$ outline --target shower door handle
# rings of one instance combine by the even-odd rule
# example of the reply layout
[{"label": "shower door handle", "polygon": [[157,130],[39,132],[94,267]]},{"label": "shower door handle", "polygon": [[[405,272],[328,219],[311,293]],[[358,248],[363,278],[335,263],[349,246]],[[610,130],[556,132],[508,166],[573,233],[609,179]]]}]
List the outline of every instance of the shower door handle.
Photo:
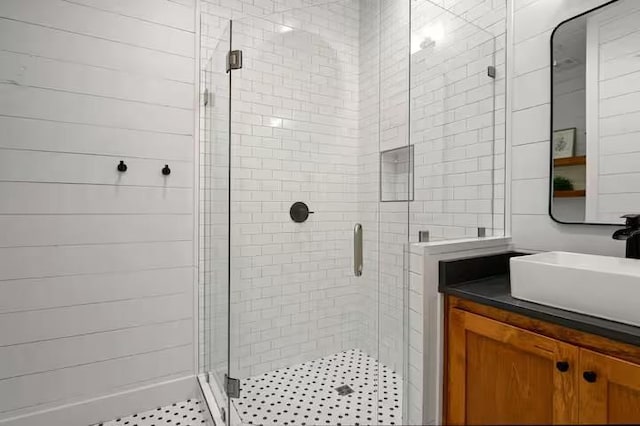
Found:
[{"label": "shower door handle", "polygon": [[358,277],[362,275],[363,271],[363,234],[362,225],[358,223],[354,228],[354,275]]}]

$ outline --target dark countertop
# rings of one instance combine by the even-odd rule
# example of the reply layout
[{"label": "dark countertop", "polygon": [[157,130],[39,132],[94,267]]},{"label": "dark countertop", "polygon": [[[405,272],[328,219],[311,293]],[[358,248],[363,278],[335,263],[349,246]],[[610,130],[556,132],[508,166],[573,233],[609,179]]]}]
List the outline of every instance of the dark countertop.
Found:
[{"label": "dark countertop", "polygon": [[[633,345],[640,346],[640,327],[633,326],[617,322],[525,301],[511,297],[510,282],[508,271],[508,258],[519,254],[513,253],[505,254],[507,271],[498,266],[498,274],[491,275],[486,271],[476,274],[478,278],[466,281],[448,282],[443,277],[455,275],[451,273],[451,266],[458,270],[466,260],[457,260],[447,265],[447,261],[441,262],[440,274],[441,280],[439,288],[440,292],[485,305],[490,306],[577,330]],[[469,275],[468,268],[466,268],[468,278],[474,278]],[[476,257],[471,259],[475,261],[480,260]]]}]

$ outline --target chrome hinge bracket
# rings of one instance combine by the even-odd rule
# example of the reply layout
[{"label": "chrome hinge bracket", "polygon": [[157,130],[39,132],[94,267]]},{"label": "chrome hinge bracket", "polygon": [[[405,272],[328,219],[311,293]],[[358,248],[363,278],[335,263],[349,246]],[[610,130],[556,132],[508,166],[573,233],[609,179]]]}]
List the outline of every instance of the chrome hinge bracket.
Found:
[{"label": "chrome hinge bracket", "polygon": [[242,67],[242,63],[243,59],[241,50],[233,50],[227,53],[227,73],[232,70],[241,69]]},{"label": "chrome hinge bracket", "polygon": [[225,390],[229,398],[239,398],[240,396],[240,380],[238,379],[232,378],[225,375]]}]

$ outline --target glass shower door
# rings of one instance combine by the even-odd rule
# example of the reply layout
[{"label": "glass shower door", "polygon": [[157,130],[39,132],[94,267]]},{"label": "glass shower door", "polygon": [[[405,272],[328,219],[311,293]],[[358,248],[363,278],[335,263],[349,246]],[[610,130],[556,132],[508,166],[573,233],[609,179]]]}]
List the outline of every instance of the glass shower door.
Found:
[{"label": "glass shower door", "polygon": [[203,116],[200,151],[200,256],[201,309],[202,313],[201,322],[203,347],[200,351],[201,371],[205,373],[218,406],[223,412],[223,417],[228,417],[229,409],[229,402],[226,391],[226,379],[229,373],[229,278],[230,220],[229,201],[230,181],[229,177],[230,167],[230,75],[227,71],[226,59],[230,48],[231,36],[230,23],[214,30],[203,25],[200,31],[211,39],[216,41],[205,66],[202,78],[204,87],[202,100],[205,114]]},{"label": "glass shower door", "polygon": [[[378,86],[380,76],[381,34],[362,33],[359,25],[363,2],[345,1],[285,10],[265,17],[250,17],[232,21],[232,51],[242,51],[242,66],[231,71],[230,283],[230,376],[240,381],[240,397],[231,399],[230,416],[245,424],[401,424],[403,377],[405,372],[406,298],[408,259],[408,196],[404,196],[382,213],[380,205],[380,122],[386,115]],[[372,26],[377,32],[381,21],[381,2],[367,2]],[[360,65],[362,45],[366,46],[370,66]],[[407,145],[407,132],[395,138],[396,147]],[[404,89],[405,109],[408,101],[408,80]],[[394,145],[389,133],[384,147]],[[393,103],[403,95],[399,90]],[[408,43],[405,55],[408,70]]]}]

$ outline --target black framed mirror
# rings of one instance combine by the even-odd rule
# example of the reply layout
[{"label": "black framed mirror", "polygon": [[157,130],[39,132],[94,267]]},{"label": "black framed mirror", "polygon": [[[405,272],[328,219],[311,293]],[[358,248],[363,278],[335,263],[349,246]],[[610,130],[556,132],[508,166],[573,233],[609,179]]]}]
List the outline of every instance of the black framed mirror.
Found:
[{"label": "black framed mirror", "polygon": [[640,212],[640,2],[636,0],[614,0],[565,21],[555,28],[551,37],[551,104],[550,181],[549,214],[557,222],[566,224],[622,225],[625,221],[619,217],[625,214]]}]

